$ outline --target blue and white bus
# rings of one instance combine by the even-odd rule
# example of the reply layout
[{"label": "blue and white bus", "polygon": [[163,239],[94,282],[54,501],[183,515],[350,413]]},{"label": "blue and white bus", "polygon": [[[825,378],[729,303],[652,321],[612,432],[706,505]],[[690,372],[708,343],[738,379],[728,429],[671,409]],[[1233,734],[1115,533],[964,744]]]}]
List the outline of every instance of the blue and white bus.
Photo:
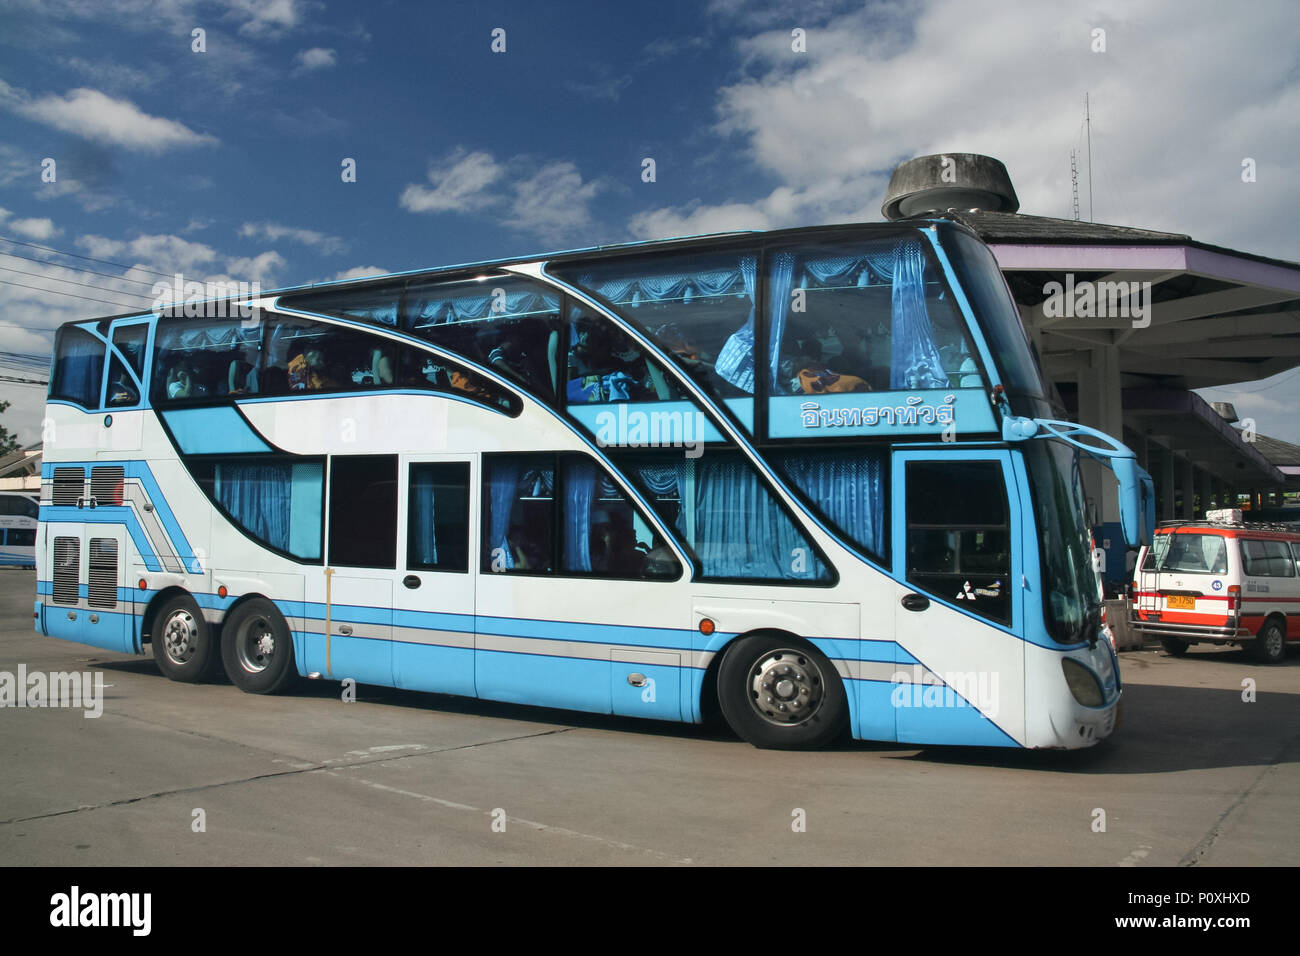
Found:
[{"label": "blue and white bus", "polygon": [[1093,430],[1055,420],[1039,366],[992,254],[962,225],[942,219],[717,235],[481,263],[266,293],[253,300],[186,304],[193,317],[141,313],[63,325],[57,339],[47,411],[58,440],[45,445],[35,616],[40,633],[126,653],[150,649],[165,676],[193,683],[222,668],[243,691],[271,694],[306,676],[638,717],[698,723],[718,711],[741,737],[762,748],[815,748],[845,731],[860,739],[1038,748],[1088,747],[1113,731],[1121,687],[1091,555],[1079,461],[1086,454],[1111,464],[1129,541],[1150,532],[1150,482],[1124,445]]},{"label": "blue and white bus", "polygon": [[35,544],[38,516],[38,496],[33,493],[18,491],[0,491],[0,567],[36,568]]}]

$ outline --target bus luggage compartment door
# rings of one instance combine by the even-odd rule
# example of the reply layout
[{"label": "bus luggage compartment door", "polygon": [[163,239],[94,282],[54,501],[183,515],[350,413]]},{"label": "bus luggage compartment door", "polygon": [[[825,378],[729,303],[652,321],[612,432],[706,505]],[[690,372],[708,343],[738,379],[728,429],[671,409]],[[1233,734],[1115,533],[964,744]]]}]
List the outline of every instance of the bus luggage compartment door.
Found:
[{"label": "bus luggage compartment door", "polygon": [[106,524],[50,525],[46,539],[52,552],[47,565],[51,570],[50,593],[44,595],[46,632],[50,635],[125,654],[137,653],[133,593],[123,580],[126,561],[125,531],[122,526]]}]

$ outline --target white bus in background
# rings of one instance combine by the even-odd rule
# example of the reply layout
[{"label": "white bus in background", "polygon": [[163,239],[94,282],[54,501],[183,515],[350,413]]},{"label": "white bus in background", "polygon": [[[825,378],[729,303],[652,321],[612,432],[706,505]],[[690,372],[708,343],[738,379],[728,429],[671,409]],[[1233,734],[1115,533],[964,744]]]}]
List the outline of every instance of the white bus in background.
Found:
[{"label": "white bus in background", "polygon": [[192,683],[221,668],[245,692],[278,692],[302,676],[693,723],[718,710],[741,737],[763,748],[817,747],[846,731],[859,739],[1040,748],[1088,747],[1112,732],[1121,689],[1087,530],[1079,457],[1107,461],[1118,476],[1126,538],[1135,546],[1149,522],[1150,483],[1128,448],[1097,432],[1057,420],[1013,301],[990,252],[963,226],[941,219],[669,240],[284,290],[258,299],[256,316],[203,319],[132,315],[65,324],[58,336],[47,411],[60,439],[45,448],[35,625],[41,633],[132,654],[150,648],[165,676]]},{"label": "white bus in background", "polygon": [[39,508],[39,497],[36,493],[17,491],[0,491],[0,567],[36,568],[35,545]]}]

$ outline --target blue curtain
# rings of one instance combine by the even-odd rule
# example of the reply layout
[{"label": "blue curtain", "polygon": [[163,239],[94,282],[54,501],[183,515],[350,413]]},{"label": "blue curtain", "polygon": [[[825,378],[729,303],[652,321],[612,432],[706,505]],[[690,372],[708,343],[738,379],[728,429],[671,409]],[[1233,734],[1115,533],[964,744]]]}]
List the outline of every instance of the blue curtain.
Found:
[{"label": "blue curtain", "polygon": [[890,385],[892,389],[946,388],[950,384],[941,362],[926,308],[924,282],[924,257],[919,243],[909,242],[896,248],[891,301],[892,312]]},{"label": "blue curtain", "polygon": [[715,371],[725,380],[749,394],[754,393],[754,376],[755,316],[756,258],[747,256],[740,260],[740,271],[746,295],[752,304],[746,323],[728,338],[719,353],[715,362]]},{"label": "blue curtain", "polygon": [[291,505],[292,489],[290,465],[257,463],[241,464],[217,464],[215,470],[214,497],[238,523],[256,537],[283,551],[290,551]]},{"label": "blue curtain", "polygon": [[885,515],[886,506],[884,474],[886,457],[883,453],[803,451],[782,456],[781,464],[792,482],[807,495],[819,512],[840,528],[862,549],[875,555],[884,555],[887,550]]},{"label": "blue curtain", "polygon": [[[416,298],[420,293],[413,292],[409,310],[413,327],[417,330],[424,327],[498,317],[521,316],[542,312],[557,312],[559,307],[558,294],[537,291],[531,288],[516,289],[511,292],[512,285],[504,282],[494,284],[484,282],[482,294],[429,298]],[[504,311],[492,312],[497,300],[492,293],[492,288],[501,288],[504,292]]]},{"label": "blue curtain", "polygon": [[817,579],[825,574],[810,544],[763,486],[746,461],[735,457],[721,458],[716,456],[698,461],[696,477],[696,550],[708,576],[769,579]]},{"label": "blue curtain", "polygon": [[769,277],[770,337],[770,381],[774,393],[785,390],[779,384],[780,353],[785,331],[786,321],[791,305],[791,293],[793,286],[794,257],[792,253],[785,252],[772,255]]},{"label": "blue curtain", "polygon": [[591,462],[583,460],[567,464],[564,485],[565,496],[564,509],[564,570],[591,572],[590,544],[592,529],[592,510],[596,486],[596,469]]},{"label": "blue curtain", "polygon": [[766,580],[819,579],[827,575],[808,541],[771,496],[746,461],[734,455],[715,455],[695,460],[686,459],[636,468],[647,488],[659,496],[676,492],[681,503],[676,527],[700,559],[702,574],[709,577],[729,577]]},{"label": "blue curtain", "polygon": [[436,538],[434,497],[435,493],[435,479],[431,469],[416,466],[412,472],[409,490],[410,498],[409,520],[412,524],[409,537],[412,544],[416,563],[427,566],[435,566],[438,562]]},{"label": "blue curtain", "polygon": [[507,539],[510,528],[511,509],[520,489],[521,467],[512,460],[496,460],[490,464],[488,485],[490,526],[487,530],[486,544],[489,562],[494,561],[493,550],[501,549],[504,568],[513,568],[515,564]]}]

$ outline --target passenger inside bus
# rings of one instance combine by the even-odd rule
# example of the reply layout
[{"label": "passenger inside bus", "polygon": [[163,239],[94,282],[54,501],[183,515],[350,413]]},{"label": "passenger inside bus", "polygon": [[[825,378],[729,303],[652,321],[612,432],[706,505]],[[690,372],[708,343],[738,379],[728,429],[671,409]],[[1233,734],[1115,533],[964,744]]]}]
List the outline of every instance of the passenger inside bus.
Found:
[{"label": "passenger inside bus", "polygon": [[256,345],[250,344],[244,346],[242,356],[232,360],[229,365],[227,377],[228,394],[256,394],[258,390],[258,365],[261,349]]}]

